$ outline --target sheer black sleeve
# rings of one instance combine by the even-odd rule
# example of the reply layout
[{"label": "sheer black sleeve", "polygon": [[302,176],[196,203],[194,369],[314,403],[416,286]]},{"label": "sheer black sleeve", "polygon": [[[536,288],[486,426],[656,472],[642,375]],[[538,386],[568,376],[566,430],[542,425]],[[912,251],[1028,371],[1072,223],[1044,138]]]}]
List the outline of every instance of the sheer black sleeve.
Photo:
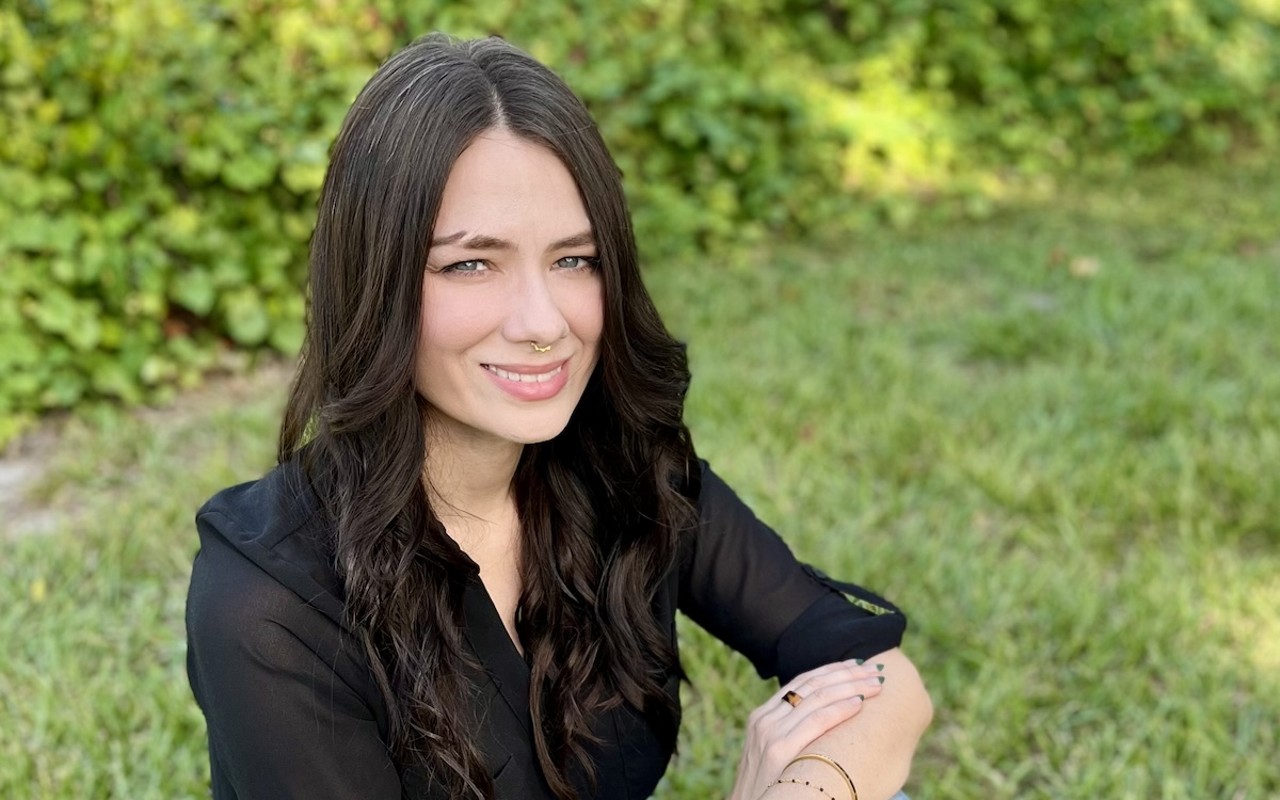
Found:
[{"label": "sheer black sleeve", "polygon": [[194,568],[187,609],[188,669],[192,689],[207,720],[214,800],[306,798],[312,800],[400,800],[400,781],[384,742],[362,676],[368,669],[334,621],[309,605],[215,535],[204,537]]},{"label": "sheer black sleeve", "polygon": [[907,618],[893,604],[859,586],[834,580],[810,566],[798,562],[782,539],[758,518],[704,462],[699,495],[699,527],[687,544],[682,557],[678,608],[701,626],[749,659],[762,677],[776,676],[784,683],[800,673],[838,660],[868,657],[900,645]]}]

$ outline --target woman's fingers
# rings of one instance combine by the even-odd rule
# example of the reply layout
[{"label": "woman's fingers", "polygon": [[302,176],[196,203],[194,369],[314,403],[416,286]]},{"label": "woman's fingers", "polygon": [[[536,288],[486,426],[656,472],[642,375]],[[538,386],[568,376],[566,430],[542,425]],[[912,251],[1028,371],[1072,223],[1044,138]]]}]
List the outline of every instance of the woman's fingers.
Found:
[{"label": "woman's fingers", "polygon": [[873,680],[884,675],[873,664],[856,665],[856,663],[842,662],[842,667],[816,674],[810,673],[803,674],[797,678],[796,685],[792,690],[804,697],[830,686],[856,681]]},{"label": "woman's fingers", "polygon": [[[804,706],[816,694],[818,700],[807,704],[811,707],[822,702],[824,697],[843,696],[851,697],[861,693],[865,699],[879,693],[879,687],[883,682],[883,676],[873,664],[860,665],[852,661],[847,661],[826,665],[799,675],[782,687],[767,701],[754,712],[751,716],[776,719]],[[794,707],[785,699],[789,691],[794,693],[799,699]],[[853,686],[861,687],[861,691],[848,691]],[[830,691],[834,687],[845,687],[835,689],[836,694],[832,695]]]},{"label": "woman's fingers", "polygon": [[851,699],[855,697],[869,698],[879,693],[883,685],[883,676],[866,676],[844,681],[834,682],[812,689],[803,695],[803,699],[792,710],[798,711],[802,708],[820,706]]},{"label": "woman's fingers", "polygon": [[788,691],[794,691],[803,697],[807,693],[833,683],[872,677],[880,673],[878,666],[869,662],[860,664],[853,660],[828,664],[798,675],[778,690],[771,699],[781,701]]},{"label": "woman's fingers", "polygon": [[[800,675],[783,687],[750,715],[749,723],[780,745],[787,746],[799,737],[807,736],[801,744],[805,744],[858,712],[863,701],[880,693],[885,678],[874,665],[859,665],[853,662],[842,662],[822,667]],[[799,699],[794,706],[786,700],[787,692],[794,692]]]},{"label": "woman's fingers", "polygon": [[854,675],[841,680],[828,680],[820,684],[812,683],[802,687],[802,699],[793,707],[783,699],[772,707],[761,707],[758,722],[782,737],[791,738],[793,731],[820,728],[810,739],[814,738],[860,710],[862,702],[879,694],[883,684],[883,676]]},{"label": "woman's fingers", "polygon": [[806,742],[811,741],[858,712],[866,700],[880,693],[882,686],[882,675],[826,685],[813,691],[800,704],[783,715],[777,723],[779,735],[789,739],[802,737]]}]

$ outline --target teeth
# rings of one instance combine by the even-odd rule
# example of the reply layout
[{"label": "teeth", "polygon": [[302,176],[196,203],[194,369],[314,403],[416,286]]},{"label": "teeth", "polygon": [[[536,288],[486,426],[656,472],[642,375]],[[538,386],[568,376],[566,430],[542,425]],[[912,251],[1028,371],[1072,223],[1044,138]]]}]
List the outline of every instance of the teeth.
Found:
[{"label": "teeth", "polygon": [[563,365],[558,366],[553,370],[549,372],[540,374],[521,374],[509,372],[491,365],[485,364],[484,368],[509,381],[525,383],[543,383],[557,376],[563,370]]}]

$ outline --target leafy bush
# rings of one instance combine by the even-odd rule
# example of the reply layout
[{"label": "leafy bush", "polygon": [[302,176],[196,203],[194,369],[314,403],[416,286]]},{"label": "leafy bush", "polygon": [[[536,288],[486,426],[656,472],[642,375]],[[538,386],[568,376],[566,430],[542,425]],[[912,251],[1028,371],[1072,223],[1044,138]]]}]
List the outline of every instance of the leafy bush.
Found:
[{"label": "leafy bush", "polygon": [[196,381],[230,346],[296,351],[302,334],[304,251],[330,138],[355,88],[394,42],[375,18],[350,15],[332,5],[305,11],[303,3],[237,3],[234,8],[154,0],[29,3],[0,13],[0,73],[8,131],[0,140],[0,211],[10,220],[0,233],[0,375],[0,417],[69,406],[94,395],[137,401],[167,387]]},{"label": "leafy bush", "polygon": [[302,333],[305,250],[329,145],[348,103],[382,58],[418,34],[438,28],[464,36],[500,33],[557,68],[592,107],[625,173],[645,257],[730,254],[772,235],[799,236],[885,211],[893,222],[907,222],[922,198],[955,193],[980,208],[1002,164],[1033,170],[1073,163],[1085,154],[1106,153],[1125,161],[1180,151],[1219,152],[1238,139],[1274,141],[1280,110],[1276,0],[985,1],[867,0],[622,0],[472,3],[375,0],[15,0],[0,10],[0,343],[0,446],[33,414],[98,398],[153,400],[248,351],[295,352]]},{"label": "leafy bush", "polygon": [[1275,143],[1280,123],[1280,3],[1273,0],[1033,0],[800,0],[790,5],[810,15],[822,7],[829,26],[845,35],[840,45],[857,51],[898,50],[900,59],[911,66],[915,86],[929,88],[945,98],[968,144],[984,152],[1022,160],[1023,166],[1072,165],[1087,154],[1109,154],[1132,160],[1177,153],[1221,153],[1241,138],[1254,143]]}]

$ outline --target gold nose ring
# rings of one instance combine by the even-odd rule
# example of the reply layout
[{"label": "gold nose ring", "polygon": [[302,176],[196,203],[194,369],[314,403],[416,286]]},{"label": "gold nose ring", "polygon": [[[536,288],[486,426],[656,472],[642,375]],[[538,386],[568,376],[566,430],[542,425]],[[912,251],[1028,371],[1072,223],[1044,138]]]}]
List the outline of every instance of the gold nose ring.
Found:
[{"label": "gold nose ring", "polygon": [[549,344],[544,347],[540,347],[535,341],[530,341],[531,346],[534,351],[540,353],[544,353],[548,352],[552,349],[552,345]]}]

